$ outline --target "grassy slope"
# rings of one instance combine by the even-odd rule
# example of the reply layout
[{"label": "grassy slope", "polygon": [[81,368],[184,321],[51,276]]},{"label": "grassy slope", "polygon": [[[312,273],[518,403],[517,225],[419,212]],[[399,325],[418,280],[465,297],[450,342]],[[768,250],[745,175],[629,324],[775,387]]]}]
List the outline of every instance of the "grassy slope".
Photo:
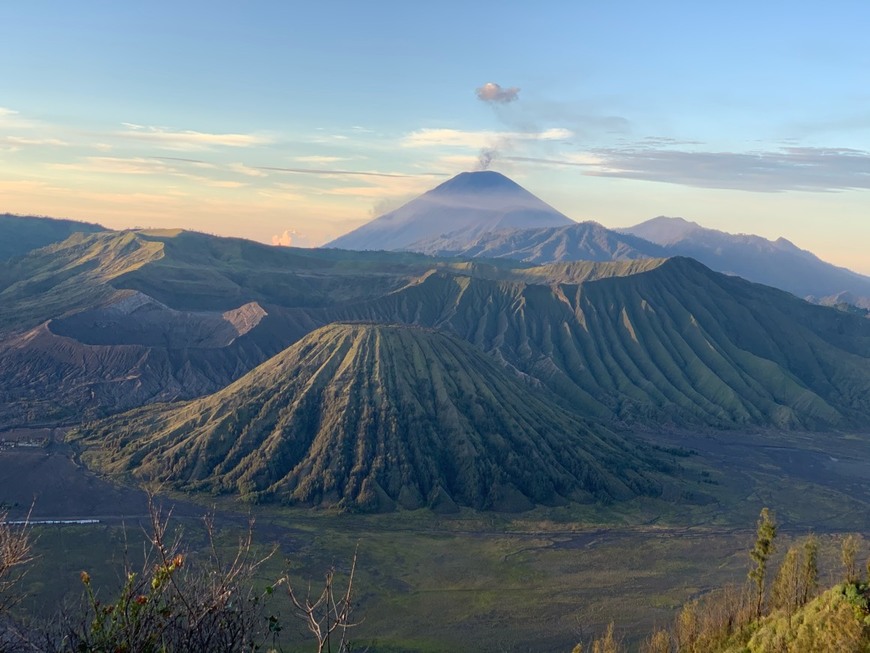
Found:
[{"label": "grassy slope", "polygon": [[63,241],[75,232],[92,233],[106,230],[100,225],[69,220],[2,214],[0,218],[0,261],[23,255],[33,250]]},{"label": "grassy slope", "polygon": [[106,300],[116,292],[110,283],[113,279],[160,259],[163,255],[163,248],[160,242],[144,240],[133,232],[104,232],[90,235],[76,233],[64,241],[32,252],[28,255],[0,264],[0,331],[24,330],[70,311],[87,308]]},{"label": "grassy slope", "polygon": [[[665,261],[630,262],[602,269],[622,272],[623,276],[605,276],[592,264],[527,269],[517,273],[528,279],[537,278],[551,283],[530,283],[462,276],[438,272],[381,300],[349,306],[330,314],[339,319],[387,320],[420,324],[448,330],[541,380],[577,408],[630,421],[730,427],[750,424],[808,428],[865,423],[870,411],[870,322],[803,302],[786,293],[721,275],[686,258]],[[561,278],[584,279],[581,283],[553,281]]]},{"label": "grassy slope", "polygon": [[155,478],[184,488],[237,492],[252,497],[371,510],[429,505],[439,509],[457,504],[490,509],[525,509],[536,503],[623,499],[639,494],[661,494],[658,469],[671,468],[662,455],[582,420],[512,376],[491,359],[461,341],[433,331],[399,326],[335,324],[319,329],[217,394],[184,404],[146,407],[84,429],[81,435],[88,444],[109,449],[100,465],[111,471],[134,471],[139,478]]}]

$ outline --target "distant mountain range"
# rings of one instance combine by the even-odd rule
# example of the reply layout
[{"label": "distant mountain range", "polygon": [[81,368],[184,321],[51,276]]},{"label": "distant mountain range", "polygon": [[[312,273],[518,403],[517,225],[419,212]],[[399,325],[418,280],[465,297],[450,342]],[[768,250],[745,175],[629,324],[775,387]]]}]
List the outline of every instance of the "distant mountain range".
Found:
[{"label": "distant mountain range", "polygon": [[[90,450],[84,458],[110,472],[162,479],[182,489],[235,493],[250,499],[367,510],[422,507],[514,510],[567,501],[618,501],[644,495],[704,498],[696,483],[690,489],[672,455],[644,444],[635,431],[753,429],[765,440],[768,429],[865,430],[870,422],[870,322],[863,313],[813,305],[783,291],[712,270],[691,257],[661,255],[707,233],[683,222],[659,219],[641,229],[661,244],[587,223],[475,234],[471,250],[450,250],[451,258],[418,253],[284,248],[175,230],[78,233],[0,262],[0,427],[78,425],[78,444]],[[497,211],[467,213],[496,226],[512,212],[502,203]],[[526,197],[499,177],[485,175],[486,189]],[[808,253],[780,244],[780,252],[808,264]],[[460,243],[463,237],[422,235],[431,242]],[[455,181],[462,189],[476,186],[478,172]],[[731,236],[746,239],[757,251],[767,240]],[[564,260],[580,254],[600,261]],[[727,247],[706,247],[714,258]]]},{"label": "distant mountain range", "polygon": [[[870,308],[870,277],[827,263],[783,238],[773,241],[751,235],[735,235],[706,228],[680,218],[658,217],[630,228],[610,230],[594,222],[572,222],[499,173],[487,171],[461,174],[395,211],[385,215],[332,242],[327,246],[361,250],[372,249],[417,251],[437,256],[453,256],[463,258],[506,258],[538,264],[562,261],[587,260],[598,261],[681,256],[694,258],[715,270],[786,290],[800,297],[828,305],[850,304],[862,308]],[[517,207],[545,207],[531,213],[510,211],[514,201]]]},{"label": "distant mountain range", "polygon": [[47,423],[106,414],[156,401],[187,399],[219,390],[321,325],[351,321],[408,324],[448,331],[558,396],[583,414],[607,421],[650,425],[763,426],[822,428],[857,425],[870,418],[870,320],[808,304],[783,292],[713,272],[692,259],[641,259],[611,263],[573,262],[534,267],[522,264],[494,265],[410,254],[280,248],[183,232],[112,232],[81,236],[0,265],[0,422],[6,424]]},{"label": "distant mountain range", "polygon": [[771,241],[758,236],[742,234],[736,235],[705,228],[695,223],[678,218],[659,217],[620,231],[648,240],[665,248],[667,255],[689,256],[716,270],[789,291],[801,297],[808,297],[818,301],[847,291],[856,302],[870,301],[870,278],[823,261],[810,252],[799,248],[784,238]]}]

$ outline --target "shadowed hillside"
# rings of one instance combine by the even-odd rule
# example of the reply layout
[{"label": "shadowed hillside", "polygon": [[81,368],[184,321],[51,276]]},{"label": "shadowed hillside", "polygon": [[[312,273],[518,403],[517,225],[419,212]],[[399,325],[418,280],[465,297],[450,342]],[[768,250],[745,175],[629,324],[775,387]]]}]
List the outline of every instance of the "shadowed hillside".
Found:
[{"label": "shadowed hillside", "polygon": [[666,249],[647,240],[608,229],[595,222],[583,222],[563,226],[492,231],[470,239],[463,230],[432,239],[419,241],[411,245],[408,249],[434,255],[467,258],[506,258],[538,264],[562,261],[610,261],[643,258],[665,257],[669,254]]},{"label": "shadowed hillside", "polygon": [[707,425],[721,427],[755,424],[781,427],[822,428],[838,425],[865,425],[870,411],[870,324],[863,318],[808,304],[782,291],[715,273],[689,258],[604,264],[563,264],[522,270],[519,277],[539,282],[498,281],[438,272],[378,301],[335,311],[335,318],[409,322],[449,330],[548,386],[574,405],[597,414],[645,424]]},{"label": "shadowed hillside", "polygon": [[828,428],[865,428],[870,418],[870,322],[861,316],[808,304],[786,293],[719,274],[690,259],[638,259],[607,263],[569,262],[536,267],[507,261],[465,261],[402,253],[280,248],[186,232],[123,232],[74,237],[0,265],[0,321],[7,333],[0,341],[0,424],[49,423],[85,416],[91,418],[151,402],[192,398],[218,390],[318,327],[341,320],[410,324],[450,331],[510,368],[542,383],[569,405],[592,416],[654,428],[665,426]]}]

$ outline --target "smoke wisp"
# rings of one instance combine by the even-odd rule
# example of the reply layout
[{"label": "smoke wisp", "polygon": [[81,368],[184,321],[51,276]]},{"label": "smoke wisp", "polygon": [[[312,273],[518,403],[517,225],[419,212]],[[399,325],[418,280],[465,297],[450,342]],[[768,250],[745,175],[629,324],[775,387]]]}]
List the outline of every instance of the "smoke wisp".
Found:
[{"label": "smoke wisp", "polygon": [[491,103],[506,104],[517,100],[520,89],[516,87],[503,88],[498,84],[493,82],[489,82],[476,89],[477,98],[484,102]]}]

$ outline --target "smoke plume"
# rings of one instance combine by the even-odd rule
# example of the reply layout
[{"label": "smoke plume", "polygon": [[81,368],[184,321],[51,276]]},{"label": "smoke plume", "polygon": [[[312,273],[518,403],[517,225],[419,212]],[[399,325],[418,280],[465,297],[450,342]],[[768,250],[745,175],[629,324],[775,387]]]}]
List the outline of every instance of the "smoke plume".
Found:
[{"label": "smoke plume", "polygon": [[478,156],[478,163],[477,170],[481,171],[489,169],[493,162],[495,160],[499,157],[499,153],[497,149],[493,147],[494,148],[485,148],[481,150]]},{"label": "smoke plume", "polygon": [[520,89],[516,87],[503,88],[497,83],[489,82],[476,89],[477,98],[483,102],[492,103],[505,104],[517,100]]}]

